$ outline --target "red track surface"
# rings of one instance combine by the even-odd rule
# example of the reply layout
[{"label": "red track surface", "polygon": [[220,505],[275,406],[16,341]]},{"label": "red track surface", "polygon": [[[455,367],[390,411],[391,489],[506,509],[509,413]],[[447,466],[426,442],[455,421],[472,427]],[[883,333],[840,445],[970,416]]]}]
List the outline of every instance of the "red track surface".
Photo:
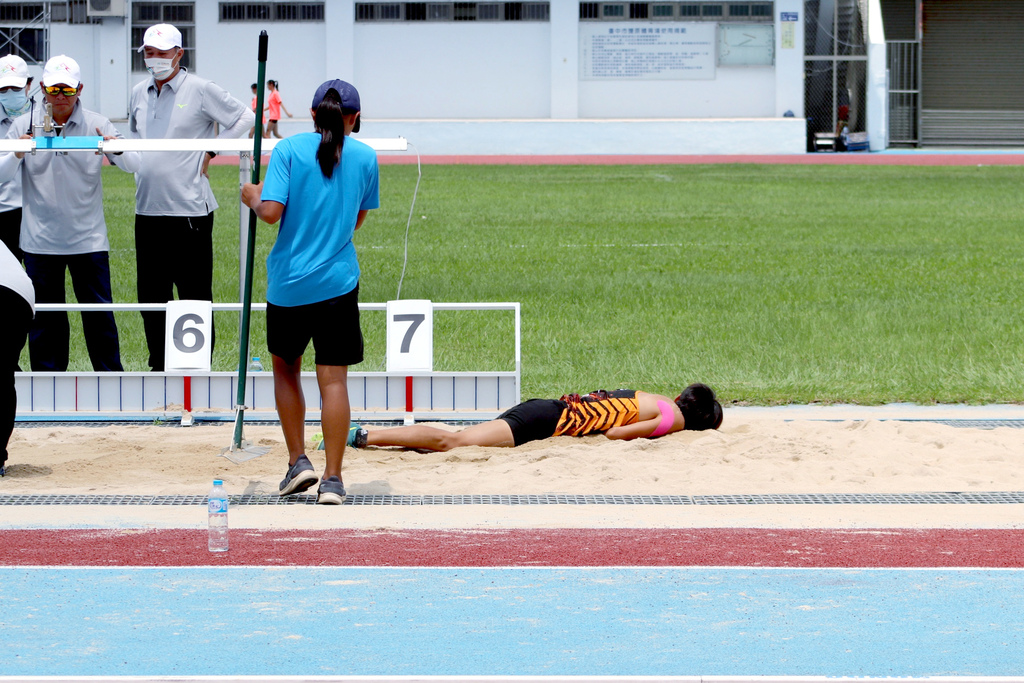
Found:
[{"label": "red track surface", "polygon": [[336,530],[233,530],[228,553],[208,553],[205,530],[46,530],[0,530],[0,566],[34,565],[51,566],[185,566],[208,565],[285,566],[745,566],[802,567],[1024,567],[1024,530],[987,530],[669,529],[562,529],[372,531]]},{"label": "red track surface", "polygon": [[[915,152],[906,154],[828,153],[785,155],[434,155],[421,157],[422,164],[503,165],[593,165],[710,164],[868,165],[949,166],[1005,165],[1024,165],[1024,154],[1000,153],[967,153],[959,154]],[[402,155],[382,154],[377,157],[380,164],[417,164],[417,156],[409,154]],[[218,165],[238,165],[238,157],[219,155],[211,163]]]}]

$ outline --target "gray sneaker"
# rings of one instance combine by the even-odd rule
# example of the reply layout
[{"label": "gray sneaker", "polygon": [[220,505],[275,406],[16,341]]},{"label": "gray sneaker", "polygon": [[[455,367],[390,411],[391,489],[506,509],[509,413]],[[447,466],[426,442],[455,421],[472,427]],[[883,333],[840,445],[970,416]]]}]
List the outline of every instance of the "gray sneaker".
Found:
[{"label": "gray sneaker", "polygon": [[318,492],[317,504],[341,505],[346,500],[347,494],[341,479],[337,476],[333,476],[321,481]]},{"label": "gray sneaker", "polygon": [[279,488],[279,495],[284,496],[305,491],[311,487],[318,479],[313,467],[311,463],[305,455],[302,455],[295,463],[289,467],[285,477],[282,481]]}]

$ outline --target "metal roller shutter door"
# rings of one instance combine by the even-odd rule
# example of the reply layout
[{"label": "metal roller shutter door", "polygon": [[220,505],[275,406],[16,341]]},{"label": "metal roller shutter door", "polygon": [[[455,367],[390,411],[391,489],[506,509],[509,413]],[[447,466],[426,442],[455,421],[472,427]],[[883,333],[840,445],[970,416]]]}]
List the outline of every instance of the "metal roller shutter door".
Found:
[{"label": "metal roller shutter door", "polygon": [[1024,40],[1024,0],[923,0],[922,90],[921,141],[923,145],[1024,145]]}]

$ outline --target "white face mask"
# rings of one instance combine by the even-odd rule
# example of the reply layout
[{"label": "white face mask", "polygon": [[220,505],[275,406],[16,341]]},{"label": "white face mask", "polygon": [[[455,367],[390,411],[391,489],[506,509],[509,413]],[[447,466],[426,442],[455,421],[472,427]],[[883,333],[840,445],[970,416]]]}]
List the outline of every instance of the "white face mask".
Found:
[{"label": "white face mask", "polygon": [[148,71],[158,80],[163,80],[169,77],[174,72],[174,60],[162,58],[146,58],[144,61]]},{"label": "white face mask", "polygon": [[13,118],[21,115],[27,112],[31,106],[24,89],[18,90],[11,90],[7,92],[0,92],[0,103],[9,116]]}]

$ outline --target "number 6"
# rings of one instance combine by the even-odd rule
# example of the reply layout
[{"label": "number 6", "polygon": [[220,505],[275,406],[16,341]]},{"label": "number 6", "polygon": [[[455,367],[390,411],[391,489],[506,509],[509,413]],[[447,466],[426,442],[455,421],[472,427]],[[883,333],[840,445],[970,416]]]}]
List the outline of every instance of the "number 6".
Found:
[{"label": "number 6", "polygon": [[[184,353],[193,353],[201,349],[205,342],[205,337],[200,329],[193,327],[185,328],[186,323],[192,323],[201,325],[205,322],[201,316],[194,314],[186,314],[177,318],[174,325],[172,335],[174,346],[180,351]],[[185,335],[191,335],[193,343],[190,345],[185,343],[184,339]]]}]

